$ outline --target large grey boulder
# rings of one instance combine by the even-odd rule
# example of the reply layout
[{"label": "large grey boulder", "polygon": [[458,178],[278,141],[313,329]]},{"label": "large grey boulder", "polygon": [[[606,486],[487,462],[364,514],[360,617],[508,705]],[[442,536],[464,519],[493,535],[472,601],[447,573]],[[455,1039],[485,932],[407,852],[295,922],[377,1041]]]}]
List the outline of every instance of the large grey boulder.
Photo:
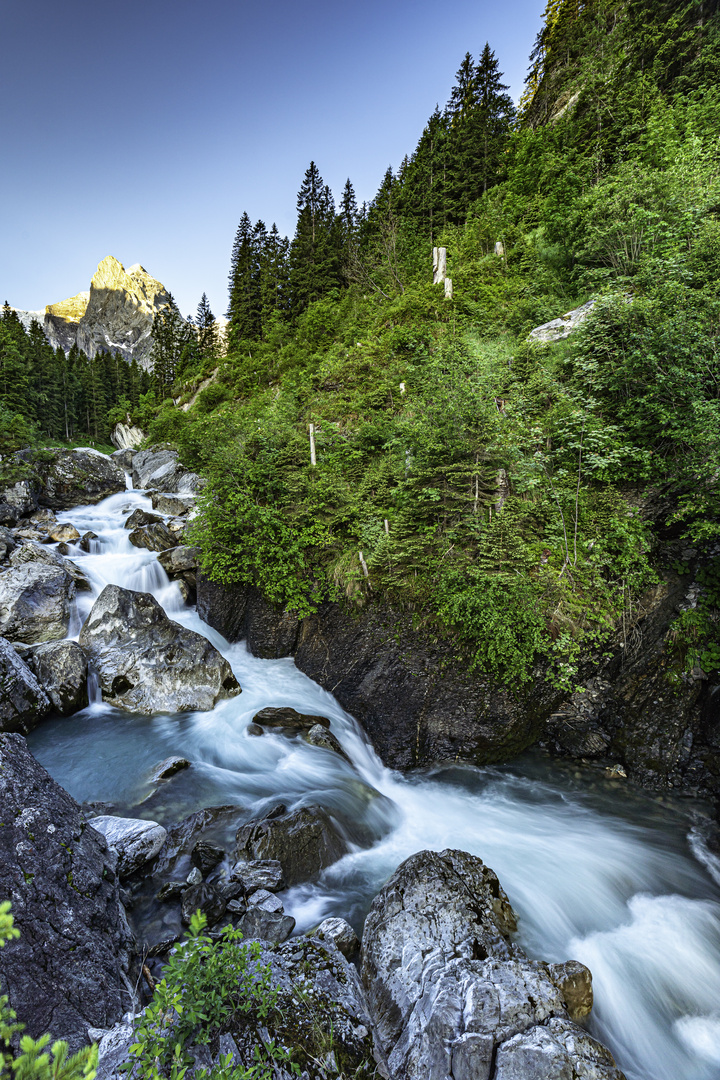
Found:
[{"label": "large grey boulder", "polygon": [[202,485],[200,477],[186,469],[179,461],[177,451],[165,448],[153,448],[136,453],[132,462],[132,479],[134,487],[142,489],[153,489],[170,493],[194,494]]},{"label": "large grey boulder", "polygon": [[80,632],[79,643],[86,652],[98,675],[104,700],[127,711],[144,713],[199,711],[212,709],[217,701],[240,694],[240,688],[229,664],[208,640],[170,620],[152,594],[127,590],[108,584],[99,596]]},{"label": "large grey boulder", "polygon": [[69,715],[87,706],[88,702],[87,680],[88,670],[87,658],[78,644],[73,641],[56,641],[37,646],[28,656],[28,663],[37,677],[38,681],[49,697],[55,710],[64,715]]},{"label": "large grey boulder", "polygon": [[[313,878],[323,869],[340,859],[349,849],[325,809],[317,806],[310,806],[294,811],[251,821],[241,826],[236,833],[237,846],[236,855],[238,859],[246,858],[250,861],[261,860],[276,860],[280,862],[286,884],[291,885]],[[238,878],[238,867],[233,873]]]},{"label": "large grey boulder", "polygon": [[194,495],[190,494],[177,494],[153,493],[151,499],[153,508],[166,515],[179,516],[188,514],[196,508],[196,499]]},{"label": "large grey boulder", "polygon": [[111,459],[115,463],[126,472],[130,472],[132,466],[132,462],[136,452],[134,449],[128,448],[119,449],[110,455]]},{"label": "large grey boulder", "polygon": [[129,533],[129,541],[136,547],[158,552],[163,551],[175,545],[176,541],[163,522],[156,522],[135,528]]},{"label": "large grey boulder", "polygon": [[104,839],[83,821],[78,805],[48,774],[31,755],[22,736],[4,733],[0,738],[0,897],[10,900],[20,938],[0,949],[0,981],[28,1034],[36,1038],[48,1030],[68,1041],[72,1052],[88,1042],[87,1027],[109,1028],[133,1005],[134,970],[129,972],[133,942],[119,897],[115,854],[109,851]]},{"label": "large grey boulder", "polygon": [[[565,965],[552,966],[530,960],[512,938],[517,919],[494,872],[471,854],[450,850],[439,853],[423,851],[405,860],[375,899],[365,924],[362,949],[362,974],[370,1011],[391,1078],[406,1080],[538,1080],[551,1077],[561,1080],[621,1080],[610,1054],[570,1020],[564,993],[568,972]],[[536,1054],[537,1044],[546,1048],[548,1032],[553,1045],[540,1060]],[[563,1036],[549,1028],[551,1021],[560,1021]],[[510,1042],[517,1036],[522,1036],[523,1053]],[[551,1066],[550,1071],[537,1070],[537,1060]],[[574,965],[575,980],[583,965]],[[584,968],[586,989],[591,975]]]},{"label": "large grey boulder", "polygon": [[4,638],[0,637],[0,731],[28,733],[51,710],[51,702],[30,667],[23,661],[10,643]]},{"label": "large grey boulder", "polygon": [[167,830],[156,822],[142,819],[123,818],[107,815],[89,819],[88,824],[104,836],[109,846],[115,850],[118,856],[117,871],[121,878],[128,877],[158,854],[167,837]]},{"label": "large grey boulder", "polygon": [[196,570],[198,563],[199,552],[198,548],[186,545],[180,545],[163,551],[158,557],[158,561],[169,576]]},{"label": "large grey boulder", "polygon": [[41,563],[46,565],[59,567],[69,574],[75,584],[76,590],[81,591],[91,591],[91,585],[83,571],[72,561],[64,558],[60,551],[30,540],[16,545],[9,558],[10,565],[16,567],[29,563]]},{"label": "large grey boulder", "polygon": [[94,504],[114,493],[125,490],[125,473],[109,456],[88,448],[50,450],[46,453],[51,455],[49,461],[35,462],[34,467],[43,482],[38,499],[39,504],[57,510],[67,509],[79,504]]},{"label": "large grey boulder", "polygon": [[36,485],[24,479],[0,491],[0,501],[9,508],[6,512],[7,523],[13,523],[20,518],[31,514],[36,510],[38,502]]},{"label": "large grey boulder", "polygon": [[[118,449],[115,451],[133,450],[140,446],[146,437],[145,433],[138,427],[128,422],[129,423],[117,423],[111,432],[110,437],[110,441]],[[111,457],[115,457],[114,453]]]},{"label": "large grey boulder", "polygon": [[12,566],[0,575],[0,633],[11,640],[32,644],[65,638],[68,632],[72,604],[76,587],[69,572],[64,567],[35,562]]}]

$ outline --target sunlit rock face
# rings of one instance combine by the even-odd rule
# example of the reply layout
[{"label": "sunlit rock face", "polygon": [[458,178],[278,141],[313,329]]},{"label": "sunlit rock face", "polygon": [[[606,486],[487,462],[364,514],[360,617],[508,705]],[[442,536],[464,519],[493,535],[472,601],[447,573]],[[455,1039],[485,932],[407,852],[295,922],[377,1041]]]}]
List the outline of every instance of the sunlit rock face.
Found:
[{"label": "sunlit rock face", "polygon": [[128,360],[136,359],[142,367],[148,367],[152,343],[151,334],[154,314],[169,303],[169,295],[163,284],[153,278],[138,263],[126,270],[120,262],[111,255],[100,263],[91,281],[90,290],[46,308],[44,322],[45,333],[53,348],[62,347],[67,353],[74,343],[91,358],[103,350],[120,353]]}]

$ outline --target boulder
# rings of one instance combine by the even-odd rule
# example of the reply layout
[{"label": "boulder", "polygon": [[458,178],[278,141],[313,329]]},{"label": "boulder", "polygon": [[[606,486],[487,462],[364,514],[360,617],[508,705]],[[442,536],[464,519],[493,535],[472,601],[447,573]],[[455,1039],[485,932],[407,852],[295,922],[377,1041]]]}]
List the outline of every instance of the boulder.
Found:
[{"label": "boulder", "polygon": [[284,913],[284,906],[281,899],[276,895],[265,889],[258,889],[252,893],[247,902],[247,908],[249,911],[251,907],[256,906],[265,911],[276,913]]},{"label": "boulder", "polygon": [[159,515],[151,513],[140,508],[136,508],[128,517],[125,521],[124,526],[125,529],[135,529],[139,527],[146,526],[158,523],[163,523],[163,519]]},{"label": "boulder", "polygon": [[331,940],[345,957],[350,958],[356,954],[360,947],[360,942],[353,928],[345,919],[336,917],[323,920],[317,928],[313,935],[322,940]]},{"label": "boulder", "polygon": [[78,546],[84,551],[88,553],[92,550],[91,545],[92,541],[98,540],[98,535],[92,531],[88,531],[83,534]]},{"label": "boulder", "polygon": [[248,648],[253,655],[266,659],[274,659],[293,655],[298,639],[300,622],[296,613],[285,609],[281,606],[266,599],[259,590],[253,587],[249,592],[245,618],[245,632]]},{"label": "boulder", "polygon": [[103,699],[120,708],[139,713],[202,711],[212,709],[217,701],[240,694],[240,688],[229,664],[208,640],[170,620],[152,594],[127,590],[108,584],[99,596],[80,632],[79,643],[86,652],[99,677]]},{"label": "boulder", "polygon": [[89,448],[55,449],[46,452],[50,460],[35,462],[34,467],[43,482],[38,500],[41,505],[56,510],[63,510],[79,505],[97,503],[108,496],[126,489],[124,471],[108,456]]},{"label": "boulder", "polygon": [[196,508],[196,498],[192,495],[170,494],[159,492],[152,495],[152,504],[154,509],[163,514],[173,516],[180,516],[188,514]]},{"label": "boulder", "polygon": [[306,741],[310,744],[334,752],[350,763],[350,759],[335,736],[321,724],[316,724],[307,732]]},{"label": "boulder", "polygon": [[3,500],[0,493],[0,526],[11,527],[16,524],[20,515],[17,509],[13,507]]},{"label": "boulder", "polygon": [[42,545],[31,540],[29,540],[17,545],[10,556],[10,565],[15,566],[20,566],[30,563],[41,563],[45,565],[58,567],[71,576],[77,591],[92,591],[92,586],[83,571],[72,561],[64,558],[59,546],[57,550]]},{"label": "boulder", "polygon": [[0,562],[4,561],[12,551],[15,545],[15,541],[12,532],[8,529],[0,525]]},{"label": "boulder", "polygon": [[193,571],[197,568],[199,552],[198,548],[185,545],[180,545],[164,551],[159,555],[158,560],[167,574],[171,576],[189,571]]},{"label": "boulder", "polygon": [[38,502],[36,485],[26,480],[22,480],[6,488],[0,492],[0,500],[9,510],[10,516],[14,515],[14,522],[3,521],[7,524],[13,524],[22,517],[32,514],[37,508]]},{"label": "boulder", "polygon": [[182,895],[181,910],[182,923],[189,925],[193,915],[198,909],[207,916],[208,926],[214,926],[226,912],[226,900],[212,885],[205,882],[201,882],[186,889]]},{"label": "boulder", "polygon": [[267,728],[281,728],[297,732],[302,731],[310,731],[313,727],[320,726],[324,728],[329,728],[331,722],[326,718],[318,715],[300,714],[295,709],[288,707],[275,708],[270,707],[262,710],[254,715],[251,723]]},{"label": "boulder", "polygon": [[262,889],[273,892],[282,890],[285,886],[285,882],[281,863],[277,860],[258,860],[249,862],[241,861],[235,864],[231,873],[231,880],[239,882],[247,895],[252,894],[255,890]]},{"label": "boulder", "polygon": [[[392,1080],[445,1080],[448,1076],[478,1080],[539,1080],[546,1077],[594,1080],[622,1080],[610,1054],[570,1020],[563,993],[569,972],[529,959],[512,938],[517,919],[494,872],[473,855],[450,850],[439,853],[423,851],[405,860],[375,899],[365,924],[362,949],[362,976],[378,1041]],[[586,1071],[584,1062],[591,1060],[596,1071]],[[548,1026],[559,1021],[558,1035]],[[520,1035],[523,1051],[512,1041]],[[538,1044],[544,1048],[545,1057],[536,1053]],[[545,1041],[550,1032],[552,1048]]]},{"label": "boulder", "polygon": [[132,530],[129,535],[130,542],[136,547],[159,552],[171,547],[175,544],[175,539],[163,522],[158,522],[148,525],[139,527]]},{"label": "boulder", "polygon": [[109,850],[104,838],[84,822],[78,805],[30,755],[23,737],[0,734],[0,803],[3,826],[0,830],[0,897],[10,900],[20,938],[0,949],[0,982],[30,1036],[37,1038],[48,1030],[68,1041],[72,1053],[88,1042],[87,1027],[110,1028],[132,1005],[136,973],[131,966],[133,943],[119,895],[115,853]]},{"label": "boulder", "polygon": [[116,851],[118,856],[117,869],[118,875],[122,878],[128,877],[156,856],[162,847],[167,836],[166,830],[156,822],[142,819],[122,818],[108,815],[89,819],[88,824],[104,836],[108,844]]},{"label": "boulder", "polygon": [[136,452],[133,448],[124,448],[117,450],[110,455],[111,460],[126,472],[130,472],[132,467],[132,462]]},{"label": "boulder", "polygon": [[268,911],[258,906],[250,906],[241,920],[239,925],[244,937],[248,939],[268,941],[274,943],[280,943],[286,940],[295,929],[295,919],[280,912],[274,912]]},{"label": "boulder", "polygon": [[51,709],[51,702],[34,673],[5,638],[0,637],[0,731],[29,733]]},{"label": "boulder", "polygon": [[132,463],[132,481],[134,487],[145,490],[151,488],[170,492],[180,490],[178,486],[183,475],[188,471],[180,464],[177,451],[171,449],[152,448],[135,453]]},{"label": "boulder", "polygon": [[57,641],[40,645],[29,654],[28,663],[52,703],[53,708],[63,715],[70,715],[88,705],[87,677],[88,671],[87,659],[83,651],[75,641]]},{"label": "boulder", "polygon": [[224,849],[203,840],[199,840],[192,849],[190,858],[193,865],[199,869],[203,876],[207,876],[222,860],[225,854]]},{"label": "boulder", "polygon": [[77,529],[70,523],[62,523],[51,527],[48,531],[49,539],[54,542],[61,543],[74,543],[80,539],[81,535]]},{"label": "boulder", "polygon": [[[67,636],[73,599],[76,587],[69,573],[64,567],[33,562],[13,566],[0,575],[0,633],[7,638],[31,644],[61,639]],[[17,548],[11,559],[19,552]]]},{"label": "boulder", "polygon": [[156,766],[153,770],[151,778],[151,782],[156,783],[168,779],[180,771],[190,766],[190,761],[185,758],[178,756],[172,756],[165,759]]},{"label": "boulder", "polygon": [[286,883],[290,885],[309,880],[347,853],[348,848],[326,811],[319,806],[310,806],[276,816],[250,821],[239,828],[236,835],[237,845],[236,855],[239,860],[244,856],[252,860],[276,860],[280,862]]}]

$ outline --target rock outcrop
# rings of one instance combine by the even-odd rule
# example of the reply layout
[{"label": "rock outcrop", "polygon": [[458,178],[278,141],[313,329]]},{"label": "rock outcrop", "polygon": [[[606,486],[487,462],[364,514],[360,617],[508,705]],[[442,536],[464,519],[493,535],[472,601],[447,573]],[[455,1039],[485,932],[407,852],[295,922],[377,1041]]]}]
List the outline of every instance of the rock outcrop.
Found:
[{"label": "rock outcrop", "polygon": [[[477,858],[461,851],[425,852],[412,856],[401,865],[377,897],[366,920],[362,946],[362,976],[379,1046],[393,1080],[533,1080],[543,1077],[565,1077],[575,1080],[623,1080],[609,1052],[572,1021],[563,990],[567,974],[563,966],[530,961],[512,938],[517,919],[495,874]],[[585,974],[586,987],[590,985],[590,972],[576,964]]]},{"label": "rock outcrop", "polygon": [[109,851],[103,838],[84,822],[77,804],[31,756],[21,736],[0,734],[0,896],[9,900],[21,937],[0,950],[0,983],[31,1036],[38,1037],[48,1030],[68,1041],[72,1052],[88,1042],[87,1027],[110,1028],[132,1005],[135,974],[127,978],[134,945],[119,897],[115,855]]},{"label": "rock outcrop", "polygon": [[560,317],[552,320],[533,329],[529,335],[529,340],[544,343],[555,342],[566,338],[583,323],[593,309],[597,301],[591,300],[580,307],[569,311]]},{"label": "rock outcrop", "polygon": [[197,474],[190,471],[180,463],[177,451],[163,446],[137,452],[132,458],[132,479],[134,487],[143,490],[153,489],[159,491],[183,495],[193,495],[202,487],[203,482]]},{"label": "rock outcrop", "polygon": [[91,358],[102,350],[119,353],[128,361],[134,359],[143,367],[148,368],[152,343],[151,332],[155,313],[169,305],[170,297],[165,287],[138,264],[125,269],[117,259],[109,255],[99,264],[88,291],[46,308],[43,327],[53,348],[62,347],[67,353],[74,343]]},{"label": "rock outcrop", "polygon": [[170,620],[152,594],[127,590],[109,584],[99,596],[80,632],[79,641],[97,672],[104,700],[127,711],[144,713],[210,710],[220,700],[241,693],[229,664],[208,640]]},{"label": "rock outcrop", "polygon": [[132,424],[129,419],[126,423],[117,423],[110,434],[110,440],[117,450],[135,449],[140,446],[146,437],[145,433],[138,427]]},{"label": "rock outcrop", "polygon": [[108,845],[116,851],[118,857],[117,872],[120,878],[128,877],[156,856],[165,842],[168,832],[157,822],[141,819],[122,818],[108,815],[89,819],[88,824],[105,837]]},{"label": "rock outcrop", "polygon": [[34,673],[5,638],[0,637],[0,731],[28,734],[51,709],[51,702]]}]

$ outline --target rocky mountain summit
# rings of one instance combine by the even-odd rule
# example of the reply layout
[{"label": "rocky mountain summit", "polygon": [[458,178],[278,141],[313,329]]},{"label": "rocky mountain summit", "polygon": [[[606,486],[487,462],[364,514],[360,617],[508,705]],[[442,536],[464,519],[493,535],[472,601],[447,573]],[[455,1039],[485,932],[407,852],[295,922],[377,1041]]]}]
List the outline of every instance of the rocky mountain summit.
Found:
[{"label": "rocky mountain summit", "polygon": [[170,296],[164,285],[153,277],[138,263],[126,269],[114,256],[108,256],[100,262],[87,290],[59,302],[47,305],[44,311],[16,311],[26,328],[34,319],[40,322],[51,345],[67,352],[75,344],[91,358],[104,349],[119,353],[128,361],[135,359],[144,368],[148,367],[152,343],[151,332],[155,313],[168,305]]}]

